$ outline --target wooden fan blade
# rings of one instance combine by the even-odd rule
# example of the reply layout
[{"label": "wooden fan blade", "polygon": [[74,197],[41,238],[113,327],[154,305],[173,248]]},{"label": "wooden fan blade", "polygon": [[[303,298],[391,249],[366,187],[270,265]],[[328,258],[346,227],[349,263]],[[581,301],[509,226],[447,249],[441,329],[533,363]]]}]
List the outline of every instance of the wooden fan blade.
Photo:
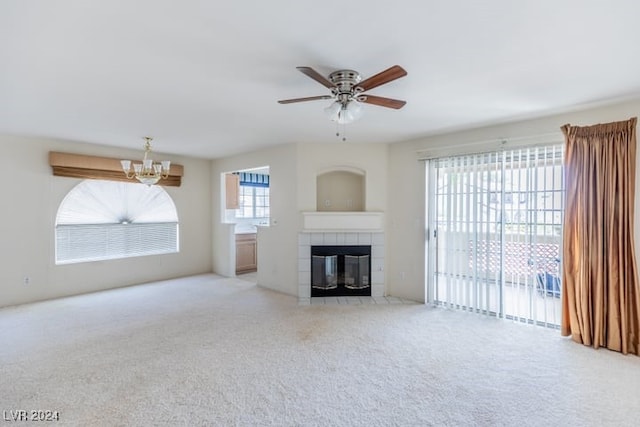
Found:
[{"label": "wooden fan blade", "polygon": [[363,81],[356,86],[357,87],[361,88],[363,92],[379,86],[390,82],[396,79],[406,76],[407,72],[403,68],[398,65],[395,65]]},{"label": "wooden fan blade", "polygon": [[398,109],[402,108],[406,103],[406,101],[398,100],[389,98],[370,95],[362,95],[357,98],[361,102],[385,107],[389,108]]},{"label": "wooden fan blade", "polygon": [[299,71],[311,78],[328,88],[331,89],[336,86],[326,78],[316,71],[310,67],[302,66],[298,66],[300,67],[296,67]]},{"label": "wooden fan blade", "polygon": [[286,104],[300,102],[319,100],[332,99],[333,97],[329,95],[323,95],[321,96],[317,96],[300,98],[281,100],[277,101],[281,104]]}]

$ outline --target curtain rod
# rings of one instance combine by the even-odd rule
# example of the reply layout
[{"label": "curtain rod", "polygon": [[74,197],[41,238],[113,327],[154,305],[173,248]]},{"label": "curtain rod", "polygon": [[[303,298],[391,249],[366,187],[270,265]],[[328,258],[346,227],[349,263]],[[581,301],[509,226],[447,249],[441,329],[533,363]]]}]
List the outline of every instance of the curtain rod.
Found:
[{"label": "curtain rod", "polygon": [[564,136],[559,129],[557,132],[517,137],[513,137],[493,138],[488,140],[476,141],[445,146],[421,149],[415,152],[419,160],[427,160],[454,155],[467,154],[478,154],[493,151],[498,151],[505,148],[531,146],[535,146],[555,144],[564,142]]}]

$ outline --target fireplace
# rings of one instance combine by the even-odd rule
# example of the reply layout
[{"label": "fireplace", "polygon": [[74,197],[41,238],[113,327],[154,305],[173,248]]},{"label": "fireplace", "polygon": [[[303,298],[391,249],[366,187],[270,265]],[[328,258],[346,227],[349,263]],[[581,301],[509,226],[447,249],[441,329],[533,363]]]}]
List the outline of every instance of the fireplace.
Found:
[{"label": "fireplace", "polygon": [[311,297],[339,296],[371,296],[371,245],[365,245],[343,246],[311,246]]},{"label": "fireplace", "polygon": [[[364,231],[355,229],[357,231],[304,231],[298,234],[298,296],[300,304],[311,304],[311,271],[312,263],[311,250],[312,246],[371,246],[370,268],[371,272],[370,278],[370,297],[381,297],[385,295],[385,236],[383,232],[377,231]],[[335,296],[328,295],[338,301],[342,298],[348,298],[348,296]],[[366,223],[370,226],[366,221],[355,222],[357,226]],[[348,288],[342,287],[343,292]],[[323,223],[326,229],[327,224]]]}]

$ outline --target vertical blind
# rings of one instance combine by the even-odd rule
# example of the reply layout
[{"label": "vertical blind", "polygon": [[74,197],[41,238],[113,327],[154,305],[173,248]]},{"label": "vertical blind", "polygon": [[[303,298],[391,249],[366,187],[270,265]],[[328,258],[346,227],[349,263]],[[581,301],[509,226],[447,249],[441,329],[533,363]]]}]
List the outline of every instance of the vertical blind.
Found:
[{"label": "vertical blind", "polygon": [[562,164],[563,146],[559,145],[518,149],[497,152],[444,158],[429,161],[431,184],[429,201],[432,236],[429,246],[431,272],[429,276],[429,292],[435,304],[554,327],[560,323],[560,257],[564,192]]}]

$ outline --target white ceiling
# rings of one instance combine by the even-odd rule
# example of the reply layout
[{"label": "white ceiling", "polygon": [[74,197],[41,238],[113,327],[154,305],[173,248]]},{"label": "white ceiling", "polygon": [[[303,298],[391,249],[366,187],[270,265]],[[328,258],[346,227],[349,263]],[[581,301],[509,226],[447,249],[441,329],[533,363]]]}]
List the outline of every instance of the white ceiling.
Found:
[{"label": "white ceiling", "polygon": [[335,126],[322,112],[328,101],[280,105],[276,100],[328,94],[326,88],[296,70],[296,66],[310,66],[325,75],[339,68],[354,68],[366,78],[397,63],[407,70],[408,76],[369,91],[374,94],[408,101],[401,111],[367,105],[364,117],[347,128],[348,143],[398,142],[444,132],[576,109],[585,104],[611,101],[640,95],[640,24],[640,3],[636,0],[469,0],[365,0],[333,1],[275,0],[265,1],[169,0],[2,0],[0,8],[0,133],[43,136],[142,149],[144,135],[154,136],[155,151],[214,158],[288,142],[335,142]]}]

